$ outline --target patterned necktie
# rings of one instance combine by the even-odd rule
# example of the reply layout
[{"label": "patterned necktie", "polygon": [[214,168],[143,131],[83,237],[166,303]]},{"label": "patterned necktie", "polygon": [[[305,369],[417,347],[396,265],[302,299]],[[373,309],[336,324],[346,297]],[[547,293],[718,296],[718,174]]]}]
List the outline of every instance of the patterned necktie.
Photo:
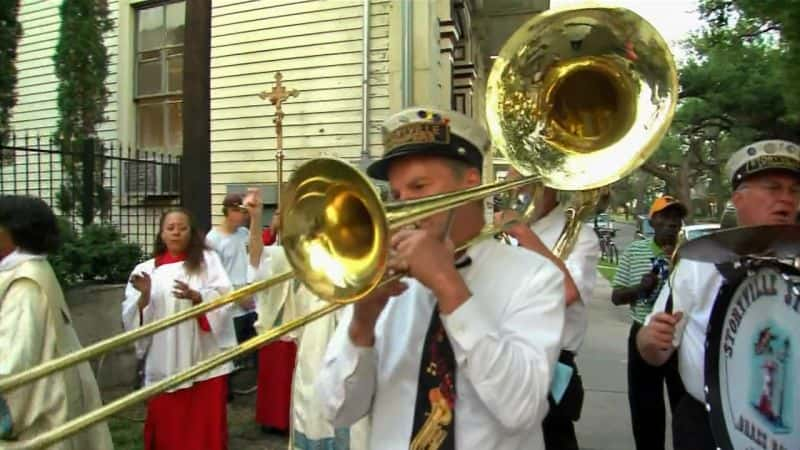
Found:
[{"label": "patterned necktie", "polygon": [[[410,450],[455,450],[456,363],[453,350],[442,323],[437,305],[434,309],[424,343],[418,380],[418,387]],[[463,268],[472,263],[468,256],[456,263],[456,268]]]}]

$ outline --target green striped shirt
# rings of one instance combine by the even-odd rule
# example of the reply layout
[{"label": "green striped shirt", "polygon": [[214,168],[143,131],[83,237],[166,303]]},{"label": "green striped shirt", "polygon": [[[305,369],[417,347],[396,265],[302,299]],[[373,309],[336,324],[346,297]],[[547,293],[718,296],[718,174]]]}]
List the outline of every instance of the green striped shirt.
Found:
[{"label": "green striped shirt", "polygon": [[[613,282],[613,288],[621,287],[625,288],[638,285],[644,275],[652,270],[654,261],[658,258],[666,258],[661,248],[652,239],[638,240],[631,243],[620,257],[618,267]],[[640,298],[631,304],[631,318],[635,321],[643,324],[646,317],[651,311],[663,284],[663,280],[659,280],[658,284],[649,296]]]}]

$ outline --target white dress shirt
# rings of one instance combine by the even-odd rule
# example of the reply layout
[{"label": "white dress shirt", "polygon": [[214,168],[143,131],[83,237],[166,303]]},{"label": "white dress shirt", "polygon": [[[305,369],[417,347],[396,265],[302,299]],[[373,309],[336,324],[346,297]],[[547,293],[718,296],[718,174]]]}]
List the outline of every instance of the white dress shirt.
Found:
[{"label": "white dress shirt", "polygon": [[[460,270],[473,296],[449,315],[442,314],[441,318],[452,345],[457,365],[456,374],[455,441],[457,449],[544,449],[541,423],[548,409],[547,399],[553,371],[559,351],[564,319],[564,298],[563,275],[551,262],[532,252],[489,240],[468,249],[473,264]],[[411,439],[423,345],[435,305],[433,294],[416,280],[406,279],[409,286],[406,292],[390,300],[376,323],[374,347],[356,347],[350,339],[348,331],[353,309],[348,309],[329,346],[317,382],[317,392],[321,399],[326,417],[337,426],[347,426],[369,414],[371,418],[370,449],[407,450]]]},{"label": "white dress shirt", "polygon": [[[673,344],[677,348],[679,361],[679,371],[687,392],[700,402],[705,402],[704,387],[704,375],[706,331],[715,299],[723,281],[723,277],[712,263],[706,263],[689,260],[680,260],[669,279],[673,298],[673,312],[683,311],[683,318],[676,328]],[[661,291],[651,314],[647,318],[646,324],[656,312],[664,312],[670,289],[661,289]]]},{"label": "white dress shirt", "polygon": [[[212,331],[208,332],[201,330],[196,319],[189,319],[152,335],[136,341],[137,356],[145,359],[145,384],[151,384],[187,369],[225,349],[236,345],[231,309],[233,305],[229,304],[205,313]],[[199,291],[203,302],[208,302],[231,291],[231,284],[222,263],[215,252],[206,250],[204,254],[204,268],[196,273],[188,273],[182,262],[165,264],[156,268],[154,258],[136,266],[131,274],[149,273],[151,280],[151,294],[149,304],[139,313],[138,305],[139,291],[129,282],[126,287],[122,313],[123,325],[127,331],[148,323],[169,316],[193,306],[191,300],[176,298],[172,293],[176,279],[188,284],[191,289]],[[230,361],[198,376],[191,381],[172,388],[169,392],[189,387],[196,381],[206,380],[229,373],[234,368]]]},{"label": "white dress shirt", "polygon": [[[564,262],[579,291],[580,300],[567,307],[565,317],[565,325],[562,341],[562,349],[577,353],[582,344],[587,331],[588,321],[587,302],[591,300],[597,277],[597,266],[600,254],[599,239],[594,230],[587,224],[582,224],[577,240],[572,251]],[[550,250],[554,247],[566,223],[565,209],[563,205],[558,205],[546,215],[532,224],[531,229]]]}]

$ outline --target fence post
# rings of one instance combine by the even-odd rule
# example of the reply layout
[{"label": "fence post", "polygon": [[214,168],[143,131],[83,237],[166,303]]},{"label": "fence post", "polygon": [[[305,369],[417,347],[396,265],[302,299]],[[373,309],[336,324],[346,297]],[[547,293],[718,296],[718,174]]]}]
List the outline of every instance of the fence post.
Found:
[{"label": "fence post", "polygon": [[94,217],[94,147],[96,143],[95,139],[87,139],[82,142],[82,190],[81,208],[82,222],[84,227],[92,224]]}]

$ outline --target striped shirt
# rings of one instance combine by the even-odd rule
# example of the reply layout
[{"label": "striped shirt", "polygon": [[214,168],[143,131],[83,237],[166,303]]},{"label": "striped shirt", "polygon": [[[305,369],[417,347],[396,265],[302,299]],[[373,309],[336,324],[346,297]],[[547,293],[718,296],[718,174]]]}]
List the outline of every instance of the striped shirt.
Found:
[{"label": "striped shirt", "polygon": [[[620,257],[618,267],[613,282],[613,288],[624,288],[636,286],[640,283],[642,278],[646,273],[651,272],[656,264],[668,264],[668,259],[662,250],[652,239],[640,240],[632,242]],[[631,318],[636,322],[643,324],[647,316],[651,311],[666,278],[668,271],[660,274],[657,286],[649,296],[641,297],[631,304]]]}]

